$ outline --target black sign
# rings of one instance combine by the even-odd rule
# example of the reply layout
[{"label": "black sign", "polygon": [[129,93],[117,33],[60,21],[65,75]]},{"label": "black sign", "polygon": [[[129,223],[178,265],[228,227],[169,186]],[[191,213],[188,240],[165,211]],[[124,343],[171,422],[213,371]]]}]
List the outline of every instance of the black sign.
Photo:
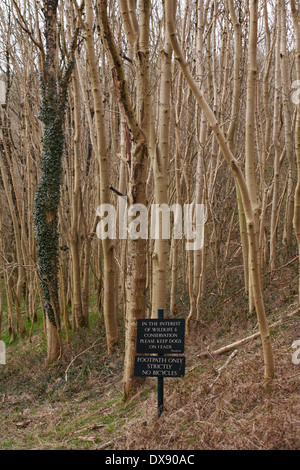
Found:
[{"label": "black sign", "polygon": [[184,352],[185,323],[185,319],[166,319],[162,320],[158,319],[139,319],[137,323],[137,353],[142,353],[173,354],[179,354]]},{"label": "black sign", "polygon": [[165,377],[163,378],[172,377],[179,377],[184,375],[185,371],[185,356],[135,356],[135,366],[134,375],[142,377]]}]

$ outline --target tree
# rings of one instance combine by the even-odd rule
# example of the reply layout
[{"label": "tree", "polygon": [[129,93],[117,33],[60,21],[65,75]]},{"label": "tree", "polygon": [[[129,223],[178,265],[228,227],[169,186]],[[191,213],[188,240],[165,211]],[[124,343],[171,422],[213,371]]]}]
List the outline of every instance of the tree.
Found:
[{"label": "tree", "polygon": [[[113,66],[113,79],[116,86],[118,100],[125,114],[132,138],[132,150],[129,163],[128,214],[132,205],[139,204],[146,205],[146,181],[148,158],[147,134],[149,130],[149,102],[150,96],[149,91],[148,66],[149,16],[149,0],[142,1],[141,16],[141,22],[136,50],[136,59],[138,63],[137,109],[135,114],[129,95],[128,88],[121,59],[112,34],[107,15],[107,0],[99,0],[99,12],[104,41],[107,49],[107,53],[111,59]],[[125,344],[124,377],[124,390],[127,397],[131,394],[135,387],[140,380],[134,377],[134,362],[136,347],[137,319],[145,317],[146,305],[146,239],[141,237],[129,237],[128,244],[128,252],[126,281]],[[135,11],[130,12],[135,20]]]},{"label": "tree", "polygon": [[[260,258],[259,254],[257,230],[258,226],[255,213],[257,201],[253,194],[251,198],[250,191],[239,164],[233,155],[225,139],[225,137],[214,114],[194,80],[184,59],[181,48],[177,39],[174,24],[174,7],[176,6],[172,0],[166,0],[166,14],[169,34],[175,56],[179,63],[182,71],[199,105],[203,111],[214,133],[226,161],[238,184],[241,195],[246,218],[249,252],[249,258],[251,273],[251,280],[253,292],[254,302],[261,334],[265,365],[265,378],[268,380],[272,379],[274,374],[274,362],[270,334],[265,311],[263,299],[262,280],[260,266]],[[250,64],[254,67],[249,72],[248,92],[250,97],[253,92],[253,75],[255,75],[255,60],[253,48],[255,47],[255,38],[252,37],[252,41],[250,47]],[[257,20],[256,10],[257,6],[255,0],[251,2],[251,21],[254,25]],[[248,183],[254,192],[253,186],[254,182],[250,174],[248,177]],[[248,124],[251,125],[252,113],[253,112],[250,105],[248,120]]]},{"label": "tree", "polygon": [[40,114],[40,118],[44,125],[43,136],[43,153],[41,161],[41,176],[34,202],[34,217],[38,254],[37,260],[42,287],[44,310],[46,317],[47,345],[47,359],[49,363],[59,358],[62,353],[60,333],[60,317],[58,287],[58,249],[59,243],[58,220],[58,210],[60,199],[60,191],[62,172],[62,159],[64,148],[64,136],[63,129],[68,88],[68,84],[72,70],[74,53],[77,43],[78,27],[75,32],[69,55],[69,63],[61,78],[58,71],[57,54],[57,18],[58,0],[45,0],[43,5],[45,37],[45,58],[41,81],[42,103]]},{"label": "tree", "polygon": [[[298,255],[300,261],[300,109],[299,90],[297,89],[296,95],[298,99],[296,99],[297,113],[296,117],[295,132],[295,145],[297,165],[297,183],[295,191],[295,199],[294,212],[293,223],[298,245]],[[296,4],[294,0],[291,0],[292,17],[296,40],[296,70],[297,84],[299,89],[300,79],[300,28],[299,24],[300,18],[300,10],[296,8]],[[300,302],[300,275],[299,273],[298,301]]]},{"label": "tree", "polygon": [[[92,88],[96,124],[97,146],[100,174],[100,204],[106,204],[110,203],[110,171],[111,155],[108,148],[106,134],[103,104],[103,96],[97,64],[97,60],[93,36],[93,11],[92,2],[89,0],[86,3],[86,23],[84,26],[88,60],[89,72]],[[103,307],[107,338],[108,351],[110,352],[112,347],[119,341],[116,311],[115,292],[116,288],[115,265],[115,252],[114,241],[106,237],[102,242],[104,259],[104,298]]]}]

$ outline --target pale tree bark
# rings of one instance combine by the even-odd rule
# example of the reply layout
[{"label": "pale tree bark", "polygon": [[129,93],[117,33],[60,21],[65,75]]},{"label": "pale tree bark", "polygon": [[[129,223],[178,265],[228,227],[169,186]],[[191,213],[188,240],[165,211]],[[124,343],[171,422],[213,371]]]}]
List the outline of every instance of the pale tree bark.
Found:
[{"label": "pale tree bark", "polygon": [[82,190],[81,186],[80,149],[80,98],[78,84],[78,76],[76,64],[75,65],[72,79],[73,101],[73,110],[74,132],[73,142],[74,144],[74,156],[71,169],[74,177],[70,183],[70,190],[72,191],[71,200],[71,223],[69,228],[65,220],[63,225],[69,241],[72,261],[71,267],[72,269],[72,313],[75,319],[77,328],[84,328],[88,326],[88,319],[83,315],[82,298],[81,275],[81,262],[80,260],[81,246],[80,240],[82,220],[81,213],[81,206]]},{"label": "pale tree bark", "polygon": [[280,18],[281,14],[280,9],[280,2],[278,2],[276,10],[276,20],[277,28],[276,35],[275,60],[275,87],[274,100],[273,123],[273,133],[274,155],[274,164],[273,187],[271,217],[270,234],[270,260],[271,270],[274,270],[276,266],[276,245],[277,223],[277,218],[279,194],[279,180],[280,158],[281,149],[280,142],[280,108],[281,86],[280,63],[280,48],[281,26]]},{"label": "pale tree bark", "polygon": [[[21,231],[18,220],[18,212],[16,208],[17,205],[16,200],[13,196],[15,193],[13,183],[9,181],[9,176],[11,173],[10,157],[8,154],[7,148],[4,140],[2,140],[2,147],[0,150],[0,168],[2,180],[7,199],[15,235],[16,251],[16,260],[18,264],[17,275],[17,284],[15,290],[15,303],[18,328],[20,335],[23,336],[26,331],[24,321],[21,312],[21,301],[22,289],[24,281],[24,267],[22,247],[22,242]],[[6,166],[4,158],[6,158],[7,165]],[[7,285],[9,285],[9,280],[7,280]]]},{"label": "pale tree bark", "polygon": [[[240,189],[245,212],[249,247],[249,259],[252,275],[251,277],[254,301],[259,325],[262,342],[265,367],[265,377],[268,381],[274,377],[274,362],[270,334],[264,306],[263,297],[260,260],[259,255],[256,217],[255,212],[257,209],[257,200],[253,200],[254,207],[252,207],[252,200],[249,189],[239,164],[233,155],[227,143],[224,135],[214,114],[193,78],[191,74],[188,66],[183,57],[182,51],[176,36],[173,18],[176,2],[173,0],[166,0],[166,14],[169,33],[176,60],[179,62],[182,71],[199,105],[202,109],[215,135],[220,148],[229,167],[235,177]],[[256,76],[255,67],[252,73]]]},{"label": "pale tree bark", "polygon": [[[28,230],[27,243],[28,247],[26,255],[26,263],[29,267],[30,264],[34,265],[36,260],[35,251],[35,245],[33,229],[33,205],[35,189],[35,181],[33,175],[33,159],[30,150],[30,136],[28,119],[25,112],[24,114],[24,144],[26,155],[26,177],[24,189],[26,196],[27,215],[25,225],[27,224]],[[27,300],[26,304],[27,306],[28,315],[32,320],[32,324],[38,320],[37,312],[36,285],[39,291],[39,294],[41,298],[40,283],[36,271],[32,269],[31,271],[27,273],[27,284],[26,282]],[[26,101],[27,101],[25,93],[24,94],[24,107],[26,110]]]},{"label": "pale tree bark", "polygon": [[[129,96],[128,87],[121,59],[111,31],[107,14],[107,0],[99,0],[99,13],[102,33],[105,45],[114,67],[112,71],[117,91],[117,96],[127,121],[132,138],[132,149],[129,163],[128,202],[128,211],[135,204],[146,205],[146,186],[148,155],[147,137],[150,129],[150,101],[149,78],[149,34],[150,2],[146,0],[140,2],[140,20],[138,42],[136,46],[137,75],[137,108],[135,113]],[[124,384],[124,392],[126,397],[130,396],[140,382],[139,378],[134,377],[134,361],[136,349],[137,319],[145,317],[146,307],[146,256],[147,240],[140,237],[135,239],[129,235],[128,244],[127,271],[126,276],[126,295],[125,343],[124,374],[123,378]],[[128,5],[129,14],[135,29],[137,26],[135,9]],[[130,216],[128,222],[132,222]]]},{"label": "pale tree bark", "polygon": [[[207,131],[207,121],[201,108],[198,112],[199,116],[199,126],[197,130],[198,134],[199,148],[198,153],[196,173],[195,204],[203,204],[205,201],[204,191],[205,193],[205,178],[204,173],[205,169],[204,165],[205,149],[204,151]],[[197,44],[196,67],[197,80],[199,81],[199,87],[204,91],[204,56],[203,52],[204,48],[203,40],[204,34],[204,0],[199,0],[196,7],[197,23]],[[194,285],[194,294],[196,298],[197,321],[200,321],[200,302],[204,292],[205,258],[205,242],[202,249],[194,251],[193,279]]]},{"label": "pale tree bark", "polygon": [[[110,203],[110,157],[106,136],[103,103],[103,97],[99,75],[97,56],[96,58],[93,30],[94,19],[93,8],[91,0],[86,0],[86,23],[84,24],[87,53],[88,58],[89,74],[91,82],[94,106],[97,138],[97,146],[99,163],[100,179],[100,203],[105,204]],[[104,263],[104,294],[103,309],[107,340],[107,346],[109,354],[114,345],[118,343],[119,338],[116,309],[115,288],[116,290],[115,277],[114,242],[108,238],[102,240]]]},{"label": "pale tree bark", "polygon": [[271,121],[272,123],[270,106],[269,85],[270,70],[273,60],[273,50],[276,38],[276,34],[273,35],[272,46],[271,44],[271,40],[268,16],[267,1],[264,0],[263,11],[265,31],[266,33],[265,43],[266,55],[266,60],[263,78],[262,94],[264,114],[264,120],[261,112],[260,115],[260,125],[262,137],[262,151],[261,174],[261,187],[262,185],[261,194],[262,199],[261,208],[261,217],[260,228],[259,243],[262,248],[261,260],[262,264],[268,259],[269,245],[268,247],[269,242],[267,236],[268,231],[266,227],[268,200],[268,186],[266,182],[266,170],[267,156],[270,149],[271,135]]},{"label": "pale tree bark", "polygon": [[[82,189],[81,178],[80,153],[81,145],[81,121],[80,117],[81,101],[81,96],[79,83],[78,64],[78,54],[76,54],[76,62],[74,66],[74,70],[72,76],[72,86],[70,92],[72,89],[73,107],[73,112],[74,132],[73,136],[74,154],[72,165],[73,174],[71,204],[71,224],[70,228],[67,232],[69,240],[72,259],[72,306],[73,314],[76,320],[77,327],[82,328],[88,327],[88,317],[84,316],[83,312],[82,297],[81,274],[81,263],[80,259],[81,249],[81,227],[82,223],[81,212]],[[73,13],[72,8],[68,0],[66,4],[68,40],[70,43],[71,39]]]},{"label": "pale tree bark", "polygon": [[[227,132],[228,144],[230,149],[234,154],[236,139],[237,125],[238,123],[241,94],[241,81],[240,72],[242,53],[241,30],[241,25],[236,14],[233,0],[228,0],[228,3],[230,15],[234,28],[234,70],[233,93],[230,124]],[[241,196],[238,184],[235,179],[238,207],[240,232],[242,248],[244,271],[245,292],[249,292],[249,252],[247,236],[247,230],[244,210]]]},{"label": "pale tree bark", "polygon": [[[182,108],[182,93],[183,75],[180,70],[178,80],[176,96],[176,105],[174,102],[175,128],[175,196],[175,200],[178,207],[181,203],[181,173],[180,168],[181,160],[180,137],[180,119]],[[178,255],[180,240],[175,239],[174,232],[172,233],[171,250],[171,280],[170,303],[170,311],[172,316],[174,314],[176,307],[176,298],[178,279]],[[174,222],[178,223],[176,217],[180,214],[176,214],[174,218]]]},{"label": "pale tree bark", "polygon": [[[296,98],[295,103],[297,107],[297,113],[295,129],[295,146],[298,176],[297,183],[295,191],[295,195],[294,214],[293,223],[296,237],[297,239],[298,245],[299,267],[300,265],[300,101],[299,97],[300,71],[300,12],[299,8],[296,8],[296,2],[293,0],[291,0],[291,7],[293,23],[295,33],[296,41],[296,76],[298,85],[296,91]],[[298,300],[300,303],[300,275],[299,273],[298,296]]]},{"label": "pale tree bark", "polygon": [[[165,34],[164,45],[160,55],[161,62],[161,75],[159,105],[158,138],[158,146],[152,162],[153,168],[154,196],[154,201],[156,205],[168,204],[168,173],[169,151],[170,109],[171,74],[172,56],[172,48],[169,39],[167,29],[165,23]],[[153,265],[152,304],[152,317],[157,317],[158,312],[158,308],[166,308],[166,293],[167,271],[169,247],[169,239],[163,239],[162,229],[157,236],[160,237],[154,241],[154,249],[152,257]]]},{"label": "pale tree bark", "polygon": [[[258,0],[250,0],[250,28],[249,33],[248,56],[247,96],[246,119],[245,152],[245,176],[246,182],[249,192],[250,200],[254,216],[255,232],[257,238],[256,245],[258,250],[260,249],[258,244],[259,224],[259,207],[257,195],[256,181],[256,177],[255,173],[256,169],[256,153],[255,130],[256,87],[257,85],[257,32],[258,10]],[[249,274],[249,310],[250,314],[254,308],[253,280],[252,279],[253,272],[249,264],[250,271]]]},{"label": "pale tree bark", "polygon": [[287,194],[286,213],[283,240],[288,252],[291,244],[293,223],[294,205],[294,196],[297,176],[296,175],[296,163],[293,145],[292,122],[290,112],[290,88],[289,67],[287,43],[287,20],[285,0],[281,0],[277,3],[280,10],[279,22],[280,20],[280,59],[281,81],[282,102],[283,110],[285,145],[285,150],[288,161],[289,168],[288,171],[288,183]]},{"label": "pale tree bark", "polygon": [[5,77],[6,81],[5,102],[1,104],[0,125],[2,132],[0,147],[0,166],[2,179],[8,203],[14,229],[16,248],[16,262],[18,263],[16,285],[14,291],[15,308],[17,317],[18,331],[23,337],[26,331],[21,312],[21,300],[25,277],[22,236],[22,230],[20,227],[19,220],[23,215],[17,202],[17,196],[14,175],[11,158],[12,158],[12,150],[10,130],[11,126],[9,111],[9,104],[12,84],[11,69],[11,55],[9,50],[10,32],[9,28],[11,20],[11,16],[9,12],[8,23],[8,28],[5,48],[6,70]]},{"label": "pale tree bark", "polygon": [[[4,281],[5,271],[3,254],[4,252],[4,247],[3,226],[3,215],[2,202],[0,197],[0,256],[1,264],[0,262],[1,271],[3,270],[3,275],[2,272],[0,274],[0,341],[1,339],[2,332],[3,310],[3,295],[2,278]],[[6,282],[4,285],[5,286]]]}]

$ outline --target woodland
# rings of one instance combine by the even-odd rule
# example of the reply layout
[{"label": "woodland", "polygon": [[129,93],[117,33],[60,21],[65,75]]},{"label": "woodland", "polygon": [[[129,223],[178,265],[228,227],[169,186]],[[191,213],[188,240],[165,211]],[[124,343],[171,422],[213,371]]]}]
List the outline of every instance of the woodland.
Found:
[{"label": "woodland", "polygon": [[[0,341],[6,357],[0,364],[0,449],[229,449],[300,450],[300,338],[299,323],[300,269],[300,3],[296,0],[0,0]],[[164,309],[165,318],[186,319],[185,377],[166,381],[166,407],[162,416],[157,419],[155,379],[134,376],[138,319],[157,318],[158,309]],[[178,208],[170,212],[170,236],[145,234],[137,220],[143,210],[149,214],[153,205]],[[134,237],[99,236],[109,207],[114,207],[118,234],[121,213],[127,212],[127,222],[137,228]],[[199,227],[196,215],[197,206],[206,207],[201,229],[202,247],[187,249]],[[174,228],[187,206],[192,231],[183,224],[183,237],[178,237]]]}]

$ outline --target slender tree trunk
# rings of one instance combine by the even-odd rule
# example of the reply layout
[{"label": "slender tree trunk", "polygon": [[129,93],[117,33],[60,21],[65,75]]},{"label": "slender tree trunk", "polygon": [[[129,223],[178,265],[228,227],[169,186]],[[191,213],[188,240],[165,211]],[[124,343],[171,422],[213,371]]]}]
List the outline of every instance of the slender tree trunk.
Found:
[{"label": "slender tree trunk", "polygon": [[[133,109],[129,95],[128,88],[121,59],[110,28],[107,13],[107,0],[99,0],[99,10],[104,42],[113,65],[113,75],[119,103],[122,108],[132,135],[132,149],[129,162],[128,211],[135,204],[146,205],[146,186],[148,155],[148,149],[146,136],[149,135],[150,125],[149,55],[148,45],[149,41],[149,30],[150,4],[149,0],[142,0],[140,6],[140,20],[138,40],[136,52],[137,70],[137,108],[135,113]],[[134,361],[136,350],[137,319],[145,317],[146,309],[146,256],[147,240],[140,237],[135,239],[129,235],[126,281],[126,292],[125,345],[124,374],[124,390],[126,398],[132,394],[136,386],[140,383],[139,379],[134,377]],[[135,9],[131,6],[128,10],[134,29],[137,27]],[[130,216],[128,222],[132,222]]]},{"label": "slender tree trunk", "polygon": [[[296,8],[296,2],[293,0],[291,0],[291,6],[293,23],[295,32],[296,42],[296,76],[298,81],[296,107],[297,105],[297,113],[295,131],[295,146],[297,166],[298,175],[296,188],[295,192],[295,196],[294,215],[293,222],[295,233],[297,239],[298,245],[299,266],[300,268],[300,104],[299,95],[300,73],[300,10]],[[299,270],[298,301],[300,303],[300,272]]]},{"label": "slender tree trunk", "polygon": [[276,266],[276,245],[277,223],[278,204],[279,196],[279,178],[280,156],[281,149],[280,148],[280,91],[281,87],[280,66],[280,38],[281,34],[280,9],[280,3],[278,3],[276,8],[277,26],[276,35],[277,33],[275,52],[275,88],[274,101],[273,124],[274,161],[273,190],[270,233],[270,258],[271,270],[274,270]]},{"label": "slender tree trunk", "polygon": [[[198,112],[199,116],[199,121],[197,132],[199,135],[199,145],[196,172],[195,204],[203,204],[204,186],[204,146],[206,138],[207,128],[207,121],[201,108]],[[204,91],[204,56],[203,52],[204,48],[203,46],[204,24],[204,4],[203,0],[198,0],[196,12],[197,18],[197,46],[196,67],[197,79],[199,82],[199,87]],[[203,294],[203,290],[201,284],[199,284],[200,278],[203,279],[204,274],[202,270],[205,264],[203,259],[205,256],[205,244],[201,250],[194,250],[193,281],[194,285],[193,287],[195,295],[197,299],[196,305],[197,307],[197,318],[199,321],[200,309],[200,301]],[[198,297],[199,290],[201,291]]]},{"label": "slender tree trunk", "polygon": [[73,78],[74,104],[74,184],[72,198],[72,220],[70,232],[70,242],[72,258],[73,290],[72,308],[74,312],[78,328],[86,328],[88,325],[88,318],[83,314],[82,297],[81,274],[80,251],[81,253],[80,233],[81,211],[81,202],[82,194],[81,183],[80,152],[80,96],[79,92],[77,67],[75,64]]},{"label": "slender tree trunk", "polygon": [[[82,212],[81,208],[82,194],[81,171],[80,161],[81,141],[81,117],[80,113],[81,103],[81,98],[79,77],[78,68],[79,57],[77,52],[72,78],[72,87],[69,88],[74,92],[71,94],[70,101],[73,97],[73,102],[71,106],[74,130],[73,137],[73,144],[74,152],[71,166],[73,174],[70,187],[72,191],[71,200],[71,227],[67,232],[70,245],[72,259],[72,308],[78,328],[84,328],[88,327],[88,319],[83,315],[82,296],[81,273],[81,264],[80,260],[81,248],[81,232]],[[72,26],[73,21],[73,10],[69,0],[65,2],[67,33],[68,41],[71,42],[71,36],[74,34]]]},{"label": "slender tree trunk", "polygon": [[[182,71],[199,105],[203,110],[208,121],[211,126],[226,161],[237,181],[239,186],[243,202],[246,218],[249,249],[249,259],[251,270],[254,301],[261,335],[265,366],[265,378],[268,380],[273,378],[274,372],[274,362],[270,334],[265,311],[263,299],[261,269],[258,246],[257,226],[255,212],[257,210],[256,201],[253,209],[251,202],[250,190],[248,188],[239,164],[233,155],[228,146],[223,133],[214,114],[194,80],[185,61],[179,44],[176,35],[173,19],[173,9],[177,3],[172,0],[166,0],[166,14],[169,33],[175,56],[179,63]],[[255,68],[253,72],[255,76]]]},{"label": "slender tree trunk", "polygon": [[[154,202],[158,205],[168,204],[168,176],[169,146],[170,107],[171,75],[172,53],[172,48],[168,36],[166,25],[165,26],[165,35],[164,46],[161,52],[161,68],[162,72],[161,76],[159,106],[158,143],[158,150],[155,154],[153,162],[154,190]],[[159,238],[154,241],[154,249],[152,257],[153,261],[152,309],[152,317],[157,317],[158,309],[166,307],[166,291],[167,271],[169,247],[169,239],[163,239],[162,228],[162,219],[159,223],[161,228],[158,235]]]},{"label": "slender tree trunk", "polygon": [[296,164],[293,144],[292,125],[290,110],[290,80],[288,67],[289,63],[288,62],[287,35],[287,28],[286,5],[285,0],[281,0],[277,3],[280,10],[279,20],[281,23],[280,28],[280,58],[281,80],[282,102],[283,110],[284,130],[286,153],[288,161],[288,185],[287,192],[286,215],[284,230],[283,240],[287,248],[288,253],[291,245],[294,208],[294,199],[297,176]]},{"label": "slender tree trunk", "polygon": [[[93,9],[91,0],[86,1],[86,19],[85,36],[87,48],[89,71],[90,78],[92,86],[96,124],[98,151],[100,174],[100,203],[105,204],[110,203],[110,185],[109,176],[110,158],[106,136],[102,93],[99,75],[93,35],[93,26],[94,20]],[[115,297],[115,288],[116,290],[115,275],[114,241],[108,238],[102,240],[104,263],[104,295],[103,308],[108,350],[110,352],[112,347],[119,342]]]},{"label": "slender tree trunk", "polygon": [[[248,66],[247,89],[246,127],[245,146],[245,152],[246,156],[245,163],[245,173],[246,183],[249,191],[250,199],[254,217],[255,229],[256,236],[258,237],[259,229],[259,209],[257,195],[255,170],[256,166],[256,159],[255,124],[256,91],[257,77],[257,32],[258,10],[258,0],[250,0],[250,25],[248,51]],[[249,309],[250,314],[254,308],[254,303],[253,282],[252,278],[253,272],[249,264]],[[259,251],[258,239],[256,245]]]},{"label": "slender tree trunk", "polygon": [[[236,139],[237,126],[239,114],[241,82],[240,72],[242,51],[241,36],[241,25],[236,14],[233,0],[228,0],[230,16],[234,27],[234,82],[230,124],[227,132],[228,144],[231,151],[234,152]],[[238,184],[235,179],[238,207],[240,232],[242,248],[244,271],[245,292],[249,292],[249,252],[247,236],[247,230],[244,210],[241,196]]]}]

